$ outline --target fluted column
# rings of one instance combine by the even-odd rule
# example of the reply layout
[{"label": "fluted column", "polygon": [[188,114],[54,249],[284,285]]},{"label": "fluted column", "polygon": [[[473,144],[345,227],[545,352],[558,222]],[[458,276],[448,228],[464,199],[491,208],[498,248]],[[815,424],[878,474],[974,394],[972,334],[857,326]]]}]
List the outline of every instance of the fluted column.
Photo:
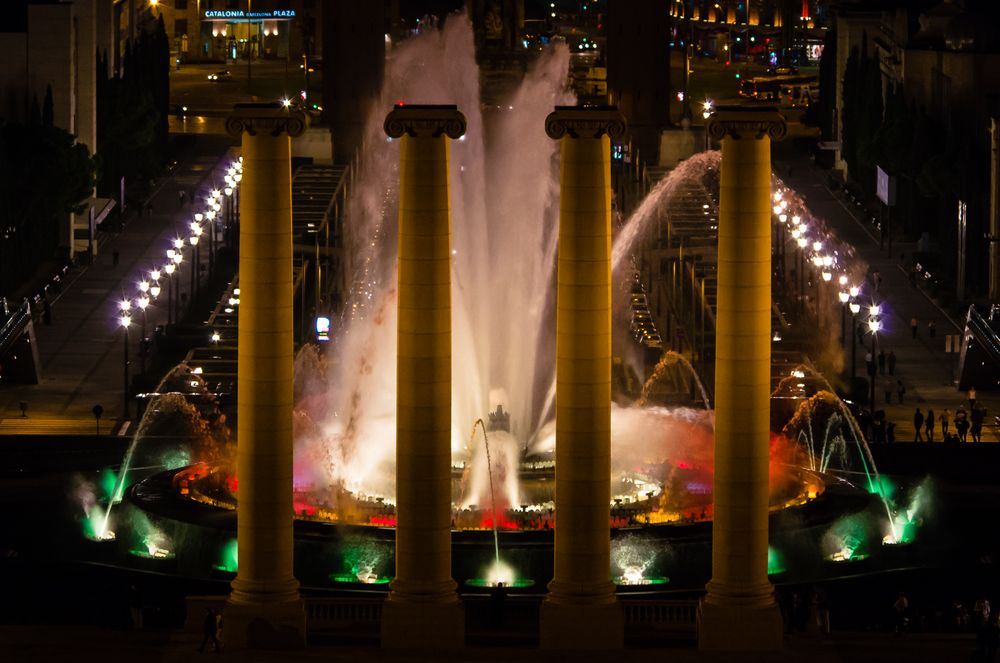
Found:
[{"label": "fluted column", "polygon": [[293,300],[292,273],[291,137],[304,133],[305,115],[274,104],[238,104],[225,123],[229,134],[242,137],[243,168],[239,265],[241,300],[238,334],[237,455],[238,499],[238,571],[226,609],[226,644],[235,648],[304,647],[305,638],[305,615],[293,569],[292,441],[293,375]]},{"label": "fluted column", "polygon": [[781,619],[767,575],[770,407],[771,286],[771,196],[770,141],[784,136],[786,124],[774,108],[720,107],[708,125],[709,134],[722,145],[719,217],[715,395],[715,449],[712,577],[700,609],[699,642],[702,649],[765,650],[780,648],[782,639]]},{"label": "fluted column", "polygon": [[547,135],[561,141],[560,209],[557,283],[556,364],[556,511],[554,576],[541,612],[541,643],[544,648],[598,649],[623,647],[623,618],[610,575],[610,526],[611,282],[611,211],[610,138],[623,135],[626,123],[615,108],[558,107],[546,120]]},{"label": "fluted column", "polygon": [[382,640],[383,647],[461,647],[464,643],[464,615],[451,574],[451,339],[449,155],[448,138],[457,139],[465,133],[466,119],[454,106],[405,106],[395,106],[383,124],[388,137],[400,139],[400,168],[398,250],[398,322],[396,432],[396,574],[383,609]]}]

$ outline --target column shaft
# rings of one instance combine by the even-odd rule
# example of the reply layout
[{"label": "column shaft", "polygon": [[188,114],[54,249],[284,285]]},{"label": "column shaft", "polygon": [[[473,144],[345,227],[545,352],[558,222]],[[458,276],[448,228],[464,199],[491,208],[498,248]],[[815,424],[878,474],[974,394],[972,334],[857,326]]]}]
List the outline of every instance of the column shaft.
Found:
[{"label": "column shaft", "polygon": [[770,140],[766,136],[761,139],[724,137],[720,192],[716,372],[715,463],[713,539],[713,577],[707,601],[712,602],[718,594],[766,602],[774,600],[767,576],[767,546],[771,303],[770,280]]},{"label": "column shaft", "polygon": [[749,110],[720,108],[709,130],[722,141],[718,249],[718,287],[715,370],[715,437],[712,577],[700,609],[699,644],[705,649],[777,649],[781,647],[781,620],[767,575],[769,482],[771,300],[770,134],[783,135],[784,122],[774,109]]},{"label": "column shaft", "polygon": [[400,139],[400,172],[398,238],[398,292],[396,454],[396,571],[382,616],[382,646],[397,648],[454,648],[464,646],[464,614],[451,573],[451,266],[448,138],[457,139],[465,132],[465,117],[453,106],[411,106],[396,106],[384,121],[387,135]]},{"label": "column shaft", "polygon": [[444,137],[401,137],[400,158],[400,182],[398,290],[397,421],[397,485],[396,574],[392,586],[394,599],[402,600],[411,595],[424,598],[432,596],[457,600],[451,569],[450,499],[451,379],[450,219],[448,173],[448,145]]},{"label": "column shaft", "polygon": [[288,601],[298,597],[292,564],[292,471],[293,323],[290,138],[286,133],[276,136],[261,133],[243,136],[244,175],[243,218],[240,259],[241,306],[238,334],[238,445],[237,449],[239,573],[233,584],[233,601],[258,602],[264,593],[269,600]]},{"label": "column shaft", "polygon": [[547,135],[561,139],[560,214],[557,278],[556,362],[556,511],[554,576],[541,611],[541,644],[546,649],[616,649],[624,646],[624,621],[610,576],[611,320],[611,211],[610,134],[622,135],[625,124],[615,108],[557,108],[546,120]]},{"label": "column shaft", "polygon": [[239,569],[226,609],[227,636],[233,647],[287,648],[304,646],[305,633],[304,609],[293,572],[292,439],[293,383],[293,310],[291,200],[291,133],[301,133],[305,122],[300,116],[271,105],[239,105],[226,123],[232,132],[241,134],[244,163],[239,271],[241,299],[238,333],[237,456],[238,499],[237,524]]},{"label": "column shaft", "polygon": [[610,245],[611,239],[610,142],[607,136],[596,138],[562,139],[561,190],[557,287],[556,444],[556,494],[555,573],[550,588],[550,601],[614,602],[614,587],[610,579],[610,415],[611,393],[611,290]]}]

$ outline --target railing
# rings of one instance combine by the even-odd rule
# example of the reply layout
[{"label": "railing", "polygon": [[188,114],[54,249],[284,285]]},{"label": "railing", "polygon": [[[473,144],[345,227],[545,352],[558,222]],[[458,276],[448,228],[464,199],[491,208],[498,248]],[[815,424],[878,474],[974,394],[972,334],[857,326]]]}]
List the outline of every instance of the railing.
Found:
[{"label": "railing", "polygon": [[367,628],[377,631],[381,622],[384,598],[329,598],[307,597],[306,601],[307,619],[307,628],[310,633],[320,631],[332,631]]},{"label": "railing", "polygon": [[971,330],[976,339],[994,361],[1000,364],[1000,338],[997,333],[990,325],[988,321],[981,316],[974,306],[970,306],[968,311],[967,320],[967,329]]},{"label": "railing", "polygon": [[626,627],[643,627],[654,631],[693,635],[697,632],[697,601],[691,600],[621,600]]},{"label": "railing", "polygon": [[10,315],[4,321],[2,326],[0,326],[0,357],[5,355],[23,332],[31,318],[31,310],[27,299],[20,306],[14,309],[10,310]]}]

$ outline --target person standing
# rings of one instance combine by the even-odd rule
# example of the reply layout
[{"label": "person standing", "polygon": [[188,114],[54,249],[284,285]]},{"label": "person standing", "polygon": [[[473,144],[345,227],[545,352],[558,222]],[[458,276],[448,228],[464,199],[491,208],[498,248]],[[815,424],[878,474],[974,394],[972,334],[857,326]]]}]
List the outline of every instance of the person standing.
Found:
[{"label": "person standing", "polygon": [[951,417],[950,411],[946,408],[943,412],[939,418],[942,434],[942,440],[947,441],[949,430],[949,421]]},{"label": "person standing", "polygon": [[886,373],[886,356],[883,350],[880,349],[877,359],[878,363],[879,374],[884,376]]},{"label": "person standing", "polygon": [[898,403],[902,404],[904,400],[904,395],[906,391],[905,387],[901,379],[897,379],[897,389]]},{"label": "person standing", "polygon": [[967,393],[970,409],[974,410],[976,406],[977,396],[976,390],[974,386],[970,386],[970,387]]},{"label": "person standing", "polygon": [[928,442],[933,442],[933,437],[935,422],[934,410],[929,408],[927,412],[925,423],[925,429]]},{"label": "person standing", "polygon": [[928,331],[930,339],[936,337],[936,323],[933,319],[928,322]]},{"label": "person standing", "polygon": [[917,317],[912,317],[910,323],[912,335],[912,339],[917,339],[918,335],[919,321]]},{"label": "person standing", "polygon": [[896,357],[894,351],[890,350],[890,352],[887,357],[888,374],[893,377],[896,365]]},{"label": "person standing", "polygon": [[925,419],[924,415],[918,406],[915,411],[913,418],[913,422],[915,430],[914,442],[923,442],[922,431]]},{"label": "person standing", "polygon": [[885,402],[887,405],[891,403],[891,399],[892,393],[894,389],[894,384],[892,378],[887,378],[884,385]]}]

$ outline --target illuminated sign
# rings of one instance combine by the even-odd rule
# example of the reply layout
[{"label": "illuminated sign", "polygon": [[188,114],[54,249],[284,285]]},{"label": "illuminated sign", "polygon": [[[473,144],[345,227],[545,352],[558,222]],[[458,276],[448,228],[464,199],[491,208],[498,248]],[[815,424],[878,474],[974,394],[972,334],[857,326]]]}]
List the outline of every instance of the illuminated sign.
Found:
[{"label": "illuminated sign", "polygon": [[322,316],[318,316],[315,321],[316,340],[320,342],[328,342],[330,339],[330,334],[331,322],[329,317]]},{"label": "illuminated sign", "polygon": [[252,11],[248,12],[244,10],[206,10],[204,13],[204,19],[220,19],[241,21],[252,20],[261,20],[290,19],[296,17],[296,11],[290,10]]}]

